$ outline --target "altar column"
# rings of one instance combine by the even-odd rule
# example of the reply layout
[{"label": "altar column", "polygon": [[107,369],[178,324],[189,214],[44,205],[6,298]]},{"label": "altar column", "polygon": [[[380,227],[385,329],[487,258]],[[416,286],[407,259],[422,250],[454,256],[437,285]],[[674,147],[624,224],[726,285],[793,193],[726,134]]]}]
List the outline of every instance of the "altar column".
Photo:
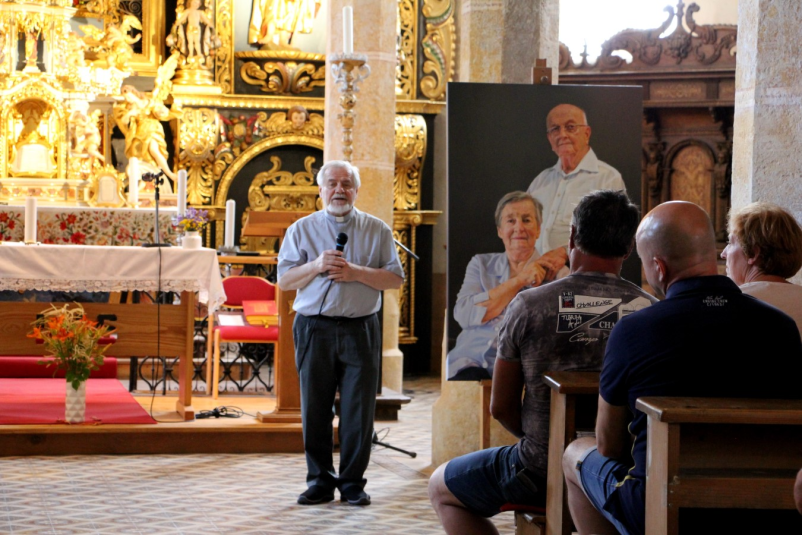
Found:
[{"label": "altar column", "polygon": [[[373,0],[332,0],[329,9],[327,58],[343,50],[343,38],[342,7],[349,5],[353,8],[354,53],[367,54],[371,75],[358,84],[357,102],[354,110],[356,117],[353,132],[353,152],[352,163],[360,169],[361,185],[356,205],[359,209],[380,218],[393,228],[393,192],[395,151],[394,146],[396,38],[397,6],[395,2],[380,2]],[[384,291],[382,385],[400,393],[402,389],[403,367],[403,355],[398,347],[398,329],[399,321],[398,290]],[[331,77],[330,59],[327,59],[325,117],[325,161],[343,158],[342,127],[337,117],[342,111],[339,102],[341,93]]]},{"label": "altar column", "polygon": [[[758,200],[776,203],[791,212],[798,221],[802,220],[802,91],[802,61],[795,46],[791,44],[798,41],[799,29],[802,25],[802,13],[796,0],[739,0],[738,37],[731,202],[733,210]],[[802,275],[798,274],[791,280],[802,285]]]}]

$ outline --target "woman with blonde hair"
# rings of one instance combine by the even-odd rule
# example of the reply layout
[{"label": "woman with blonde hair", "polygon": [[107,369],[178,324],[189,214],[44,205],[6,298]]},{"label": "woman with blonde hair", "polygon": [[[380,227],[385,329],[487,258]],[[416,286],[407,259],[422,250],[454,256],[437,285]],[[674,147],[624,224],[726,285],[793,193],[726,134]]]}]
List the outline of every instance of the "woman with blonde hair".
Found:
[{"label": "woman with blonde hair", "polygon": [[720,257],[726,261],[727,274],[746,294],[751,295],[778,308],[793,318],[802,333],[802,286],[791,284],[787,279],[796,274],[802,266],[802,227],[788,212],[776,205],[757,201],[731,213],[728,224],[729,241]]}]

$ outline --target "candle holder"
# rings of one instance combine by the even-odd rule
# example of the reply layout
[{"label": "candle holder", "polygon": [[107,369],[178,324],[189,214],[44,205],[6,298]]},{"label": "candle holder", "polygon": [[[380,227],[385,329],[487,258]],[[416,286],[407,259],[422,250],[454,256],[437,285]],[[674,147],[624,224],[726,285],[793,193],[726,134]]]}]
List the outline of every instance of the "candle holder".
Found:
[{"label": "candle holder", "polygon": [[371,71],[367,61],[367,56],[363,54],[345,53],[332,55],[331,62],[331,72],[335,82],[338,86],[341,93],[340,100],[340,105],[344,112],[337,115],[343,128],[343,160],[351,162],[353,138],[352,134],[355,117],[353,110],[357,100],[355,93],[359,92],[357,84],[368,77]]}]

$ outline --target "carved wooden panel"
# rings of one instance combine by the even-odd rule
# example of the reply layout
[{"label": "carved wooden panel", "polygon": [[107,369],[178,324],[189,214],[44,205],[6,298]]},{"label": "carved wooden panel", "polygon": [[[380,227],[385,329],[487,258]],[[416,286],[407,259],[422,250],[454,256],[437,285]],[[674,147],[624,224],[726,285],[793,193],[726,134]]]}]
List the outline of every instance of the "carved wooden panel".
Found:
[{"label": "carved wooden panel", "polygon": [[710,214],[714,213],[712,192],[713,186],[713,157],[705,147],[693,144],[680,149],[674,157],[671,163],[670,194],[670,200],[682,200],[692,202],[702,207]]}]

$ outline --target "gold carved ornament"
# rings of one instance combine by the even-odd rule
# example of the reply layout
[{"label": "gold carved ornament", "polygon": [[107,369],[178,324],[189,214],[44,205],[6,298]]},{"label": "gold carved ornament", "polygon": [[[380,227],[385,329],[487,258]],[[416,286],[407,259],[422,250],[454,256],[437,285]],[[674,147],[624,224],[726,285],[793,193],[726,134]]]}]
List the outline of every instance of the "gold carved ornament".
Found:
[{"label": "gold carved ornament", "polygon": [[318,114],[312,113],[302,129],[295,129],[284,112],[276,112],[269,116],[263,111],[249,118],[238,119],[243,128],[233,131],[229,130],[226,121],[231,122],[233,116],[227,119],[221,117],[224,127],[224,139],[215,150],[214,180],[219,183],[215,194],[215,203],[221,206],[225,204],[230,185],[241,169],[261,153],[274,147],[284,145],[303,145],[324,150],[323,132],[324,128],[323,117]]},{"label": "gold carved ornament", "polygon": [[187,169],[187,202],[191,205],[199,205],[211,203],[213,192],[213,180],[216,162],[214,154],[215,148],[218,144],[218,116],[215,111],[207,108],[184,110],[180,121],[179,132],[180,146],[178,156],[178,167]]},{"label": "gold carved ornament", "polygon": [[253,211],[315,211],[319,205],[318,197],[319,189],[315,184],[313,165],[317,159],[312,156],[307,156],[304,161],[305,171],[294,173],[281,170],[282,163],[280,157],[271,155],[270,159],[273,166],[270,170],[258,173],[252,181],[248,191],[249,208]]},{"label": "gold carved ornament", "polygon": [[252,61],[244,62],[240,69],[240,76],[245,83],[258,87],[264,93],[281,95],[292,94],[299,94],[312,91],[316,87],[325,86],[325,63],[318,65],[311,63],[288,61],[269,61],[262,64]]},{"label": "gold carved ornament", "polygon": [[414,210],[418,208],[420,201],[420,175],[422,164],[426,154],[427,130],[424,118],[419,115],[395,115],[395,166],[394,189],[394,210]]},{"label": "gold carved ornament", "polygon": [[418,0],[398,0],[397,33],[396,51],[397,55],[396,74],[396,97],[403,99],[416,99],[415,91],[417,74],[417,40]]},{"label": "gold carved ornament", "polygon": [[[314,172],[313,168],[316,158],[312,156],[307,156],[304,161],[305,170],[295,173],[281,170],[282,162],[279,156],[271,156],[272,169],[258,173],[251,182],[248,191],[248,207],[243,214],[243,221],[248,211],[295,211],[312,212],[323,207],[318,197],[319,190],[314,181]],[[248,237],[241,243],[242,249],[257,251],[275,251],[276,238],[260,237]]]},{"label": "gold carved ornament", "polygon": [[214,58],[215,68],[215,81],[222,89],[222,94],[228,94],[233,93],[232,81],[234,69],[234,46],[233,23],[233,0],[218,0],[216,3],[216,10],[215,17],[217,34],[220,41],[220,46],[216,49]]},{"label": "gold carved ornament", "polygon": [[[397,247],[397,252],[405,273],[408,275],[399,291],[398,301],[399,311],[399,344],[409,344],[417,342],[414,332],[415,322],[414,318],[415,302],[415,263],[404,249]],[[395,221],[393,232],[394,239],[403,244],[409,249],[414,251],[415,245],[415,229],[404,222]]]},{"label": "gold carved ornament", "polygon": [[446,84],[453,79],[455,67],[456,43],[456,29],[454,19],[454,0],[424,0],[422,11],[425,18],[426,34],[421,42],[425,58],[422,69],[427,75],[422,77],[420,83],[421,93],[427,98],[434,100],[441,100],[445,99]]}]

